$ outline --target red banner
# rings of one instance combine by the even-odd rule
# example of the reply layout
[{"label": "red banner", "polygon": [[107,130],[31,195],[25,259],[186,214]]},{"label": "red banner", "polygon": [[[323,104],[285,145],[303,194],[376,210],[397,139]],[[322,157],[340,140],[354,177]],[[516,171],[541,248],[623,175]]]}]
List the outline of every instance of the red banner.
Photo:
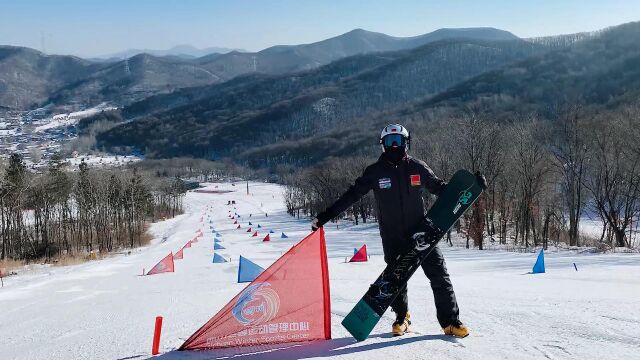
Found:
[{"label": "red banner", "polygon": [[364,262],[368,261],[368,257],[367,252],[366,245],[365,243],[358,251],[350,260],[350,262]]},{"label": "red banner", "polygon": [[173,253],[170,253],[152,268],[146,275],[150,275],[167,272],[174,272],[174,266]]},{"label": "red banner", "polygon": [[321,228],[308,236],[291,249],[261,274],[240,293],[236,296],[181,346],[179,350],[194,350],[306,341],[330,338],[330,301],[328,275],[324,230]]}]

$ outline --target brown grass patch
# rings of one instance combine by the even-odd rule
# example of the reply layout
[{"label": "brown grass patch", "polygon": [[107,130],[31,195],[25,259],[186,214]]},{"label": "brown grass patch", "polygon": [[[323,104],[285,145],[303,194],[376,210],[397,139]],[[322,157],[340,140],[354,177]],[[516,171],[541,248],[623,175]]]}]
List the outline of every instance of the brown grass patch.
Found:
[{"label": "brown grass patch", "polygon": [[20,260],[14,260],[9,259],[5,260],[0,260],[0,273],[3,277],[6,276],[11,273],[15,270],[20,268],[26,265],[26,261]]},{"label": "brown grass patch", "polygon": [[91,260],[90,254],[74,254],[72,255],[63,255],[59,257],[52,259],[51,262],[54,266],[63,266],[78,265],[86,262]]},{"label": "brown grass patch", "polygon": [[145,246],[148,245],[153,238],[153,234],[152,236],[149,232],[150,225],[149,223],[145,223],[143,233],[141,236],[140,243],[141,241],[141,246]]}]

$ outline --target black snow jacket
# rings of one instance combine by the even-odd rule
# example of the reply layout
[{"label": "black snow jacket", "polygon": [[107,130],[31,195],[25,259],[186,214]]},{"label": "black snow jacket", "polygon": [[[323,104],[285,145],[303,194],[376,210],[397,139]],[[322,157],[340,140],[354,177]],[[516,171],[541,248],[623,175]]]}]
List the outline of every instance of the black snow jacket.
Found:
[{"label": "black snow jacket", "polygon": [[424,189],[436,195],[440,194],[446,185],[444,181],[437,177],[433,172],[423,161],[407,156],[398,164],[389,161],[383,153],[375,163],[367,167],[364,172],[347,191],[331,206],[317,216],[320,227],[337,216],[373,189],[377,207],[380,235],[382,239],[386,262],[390,262],[408,249],[411,245],[411,236],[418,231],[426,212],[423,200]]}]

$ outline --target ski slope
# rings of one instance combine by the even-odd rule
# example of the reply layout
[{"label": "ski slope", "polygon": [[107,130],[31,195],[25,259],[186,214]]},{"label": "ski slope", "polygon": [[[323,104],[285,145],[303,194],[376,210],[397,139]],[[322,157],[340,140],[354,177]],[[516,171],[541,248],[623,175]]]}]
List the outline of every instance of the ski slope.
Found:
[{"label": "ski slope", "polygon": [[[367,341],[355,342],[339,323],[384,267],[376,224],[326,226],[332,305],[332,340],[293,345],[195,352],[174,352],[183,341],[208,320],[247,284],[236,284],[238,256],[243,255],[265,268],[309,232],[309,220],[295,220],[285,213],[280,186],[270,184],[250,183],[251,196],[246,194],[246,184],[211,184],[212,189],[234,191],[220,194],[188,192],[185,200],[186,214],[152,225],[151,230],[155,237],[151,245],[101,260],[70,267],[35,267],[3,280],[6,286],[0,289],[0,359],[144,359],[150,356],[155,315],[162,315],[164,319],[161,342],[161,359],[305,359],[333,357],[343,359],[640,359],[640,254],[581,254],[566,251],[546,253],[547,274],[529,275],[537,254],[470,250],[442,245],[461,310],[461,320],[470,327],[471,335],[463,340],[443,336],[436,320],[432,294],[426,277],[420,271],[409,281],[409,303],[415,333],[395,338],[388,335],[394,314],[388,311]],[[175,272],[149,276],[138,276],[172,251],[176,252],[202,228],[205,236],[184,251],[184,259],[175,261]],[[209,215],[227,250],[220,251],[232,262],[212,265],[213,237],[207,224]],[[345,263],[345,258],[365,242],[372,258],[367,263]],[[237,231],[227,217],[227,201],[234,199],[244,229]],[[263,227],[259,237],[253,238],[245,231],[248,220]],[[261,239],[269,229],[275,230],[271,242],[263,243]],[[283,230],[290,238],[279,239]],[[204,213],[205,225],[199,222]]]}]

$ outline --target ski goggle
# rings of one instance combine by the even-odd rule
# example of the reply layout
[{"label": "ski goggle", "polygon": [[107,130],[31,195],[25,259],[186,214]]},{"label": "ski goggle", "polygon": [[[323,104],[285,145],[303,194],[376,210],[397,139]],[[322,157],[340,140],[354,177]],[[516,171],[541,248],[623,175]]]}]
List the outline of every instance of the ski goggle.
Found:
[{"label": "ski goggle", "polygon": [[382,140],[382,145],[385,147],[393,147],[391,146],[405,147],[406,145],[406,138],[400,134],[390,134],[385,136],[384,136]]}]

